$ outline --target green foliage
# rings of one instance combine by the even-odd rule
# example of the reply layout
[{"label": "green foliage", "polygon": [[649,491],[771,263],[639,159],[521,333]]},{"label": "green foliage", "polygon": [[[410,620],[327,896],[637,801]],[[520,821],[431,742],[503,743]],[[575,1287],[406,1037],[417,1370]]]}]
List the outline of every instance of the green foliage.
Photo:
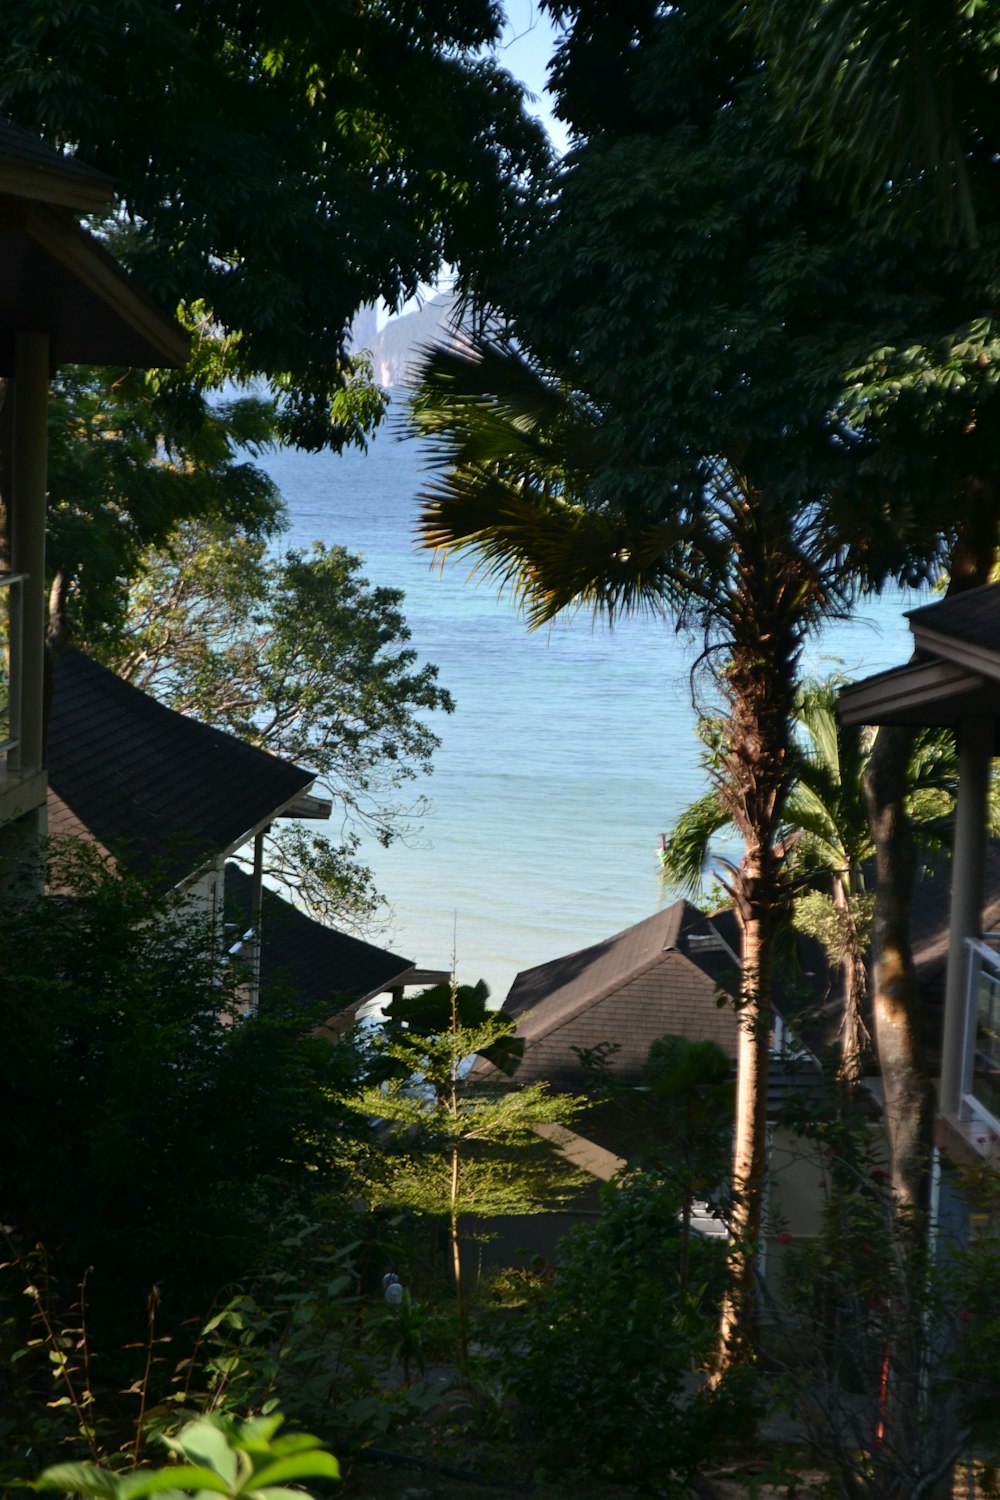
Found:
[{"label": "green foliage", "polygon": [[340,1479],[338,1462],[324,1449],[319,1439],[305,1433],[278,1435],[283,1419],[277,1414],[238,1422],[222,1417],[202,1418],[188,1424],[175,1436],[162,1438],[175,1461],[166,1467],[121,1473],[95,1465],[68,1463],[48,1467],[31,1487],[43,1492],[53,1490],[98,1500],[143,1500],[152,1494],[163,1494],[171,1500],[182,1494],[220,1495],[232,1500],[291,1500],[302,1492],[302,1481]]},{"label": "green foliage", "polygon": [[89,1265],[88,1302],[99,1345],[120,1333],[132,1337],[154,1282],[160,1286],[168,1333],[202,1310],[222,1283],[251,1269],[269,1243],[273,1222],[337,1182],[336,1162],[351,1134],[348,1119],[332,1100],[355,1067],[351,1050],[301,1036],[310,1018],[276,1003],[260,1016],[243,1016],[239,972],[221,964],[215,936],[186,906],[182,896],[153,902],[140,884],[107,869],[89,849],[61,848],[51,875],[61,895],[5,907],[0,914],[0,1012],[10,1040],[0,1063],[3,1132],[8,1149],[4,1174],[4,1215],[22,1246],[42,1242],[57,1262],[65,1298]]},{"label": "green foliage", "polygon": [[475,986],[437,986],[417,997],[393,1002],[387,1009],[387,1029],[372,1042],[374,1072],[385,1081],[366,1086],[343,1100],[349,1107],[387,1127],[384,1147],[373,1161],[365,1189],[369,1202],[447,1219],[542,1212],[565,1197],[580,1179],[536,1132],[535,1127],[569,1123],[577,1113],[580,1100],[550,1094],[545,1084],[511,1085],[495,1074],[484,1076],[469,1066],[476,1057],[495,1057],[507,1065],[518,1056],[513,1019],[484,1005],[489,991],[481,981]]},{"label": "green foliage", "polygon": [[166,307],[201,305],[210,324],[225,333],[226,374],[238,382],[263,374],[276,398],[282,439],[311,449],[361,439],[381,405],[380,399],[349,400],[358,365],[347,354],[347,330],[358,307],[382,299],[395,308],[446,265],[468,263],[509,236],[503,220],[520,200],[524,170],[545,156],[541,129],[522,112],[520,87],[482,50],[498,39],[500,11],[492,2],[393,5],[343,0],[291,9],[272,0],[249,9],[233,0],[188,10],[152,0],[113,0],[97,8],[12,2],[5,11],[7,45],[0,71],[0,110],[112,175],[117,193],[111,243],[147,289]]},{"label": "green foliage", "polygon": [[995,1214],[997,1170],[984,1164],[970,1172],[945,1165],[933,1234],[926,1219],[894,1204],[881,1137],[858,1118],[834,1119],[822,1110],[803,1123],[805,1150],[825,1184],[820,1233],[787,1249],[783,1259],[783,1297],[777,1327],[781,1341],[769,1341],[769,1357],[782,1370],[782,1398],[805,1425],[812,1447],[838,1477],[843,1493],[879,1500],[919,1492],[974,1443],[983,1456],[997,1452],[995,1401],[1000,1372],[995,1341],[1000,1290],[1000,1245]]},{"label": "green foliage", "polygon": [[904,224],[916,213],[932,209],[945,239],[974,244],[977,236],[977,208],[991,188],[984,154],[974,149],[993,114],[992,85],[996,74],[998,38],[990,7],[975,2],[942,7],[931,0],[861,4],[854,0],[788,4],[783,0],[753,0],[744,12],[768,58],[779,103],[790,125],[814,151],[820,168],[842,185],[845,201],[855,211],[881,196]]},{"label": "green foliage", "polygon": [[423,801],[403,796],[406,784],[428,773],[438,740],[425,719],[430,711],[451,712],[452,697],[437,684],[437,668],[418,662],[401,609],[402,591],[368,583],[360,559],[342,548],[317,545],[310,554],[290,552],[275,560],[259,537],[231,533],[223,526],[188,523],[143,557],[119,630],[89,643],[112,669],[174,708],[319,773],[316,792],[334,800],[335,836],[293,825],[267,835],[267,875],[318,915],[343,923],[370,924],[381,902],[368,869],[356,858],[362,832],[375,835],[383,845],[405,835],[419,819]]},{"label": "green foliage", "polygon": [[682,1482],[710,1458],[718,1460],[734,1418],[728,1394],[700,1388],[696,1375],[713,1346],[726,1252],[721,1244],[698,1240],[691,1245],[691,1280],[687,1292],[680,1286],[680,1200],[677,1190],[656,1172],[634,1171],[603,1190],[602,1214],[593,1227],[577,1228],[562,1240],[553,1279],[537,1291],[534,1304],[519,1316],[504,1357],[507,1377],[522,1402],[522,1416],[547,1468],[563,1476],[588,1472],[662,1488]]},{"label": "green foliage", "polygon": [[93,650],[123,629],[129,587],[139,571],[144,553],[165,545],[176,526],[198,516],[219,530],[235,530],[251,538],[271,537],[284,524],[280,495],[254,459],[279,441],[273,403],[261,395],[219,393],[220,373],[213,368],[209,351],[219,346],[218,336],[203,328],[192,367],[180,373],[66,368],[58,372],[52,386],[49,426],[47,568],[60,582],[51,626],[56,634],[70,633]]}]

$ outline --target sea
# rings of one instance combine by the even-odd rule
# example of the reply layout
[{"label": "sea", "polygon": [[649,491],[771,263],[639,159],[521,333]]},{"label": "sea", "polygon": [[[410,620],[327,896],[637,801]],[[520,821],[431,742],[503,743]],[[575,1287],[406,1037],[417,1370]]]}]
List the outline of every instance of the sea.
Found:
[{"label": "sea", "polygon": [[[599,941],[650,915],[677,894],[661,889],[657,854],[660,836],[706,787],[690,677],[700,642],[677,632],[670,620],[647,616],[624,619],[612,629],[583,611],[531,633],[511,601],[471,574],[468,558],[440,563],[417,543],[418,494],[429,477],[427,457],[418,442],[386,427],[365,452],[308,454],[288,449],[263,462],[284,495],[290,524],[278,547],[306,550],[316,541],[361,554],[369,582],[403,589],[405,614],[419,660],[434,663],[456,704],[454,713],[428,716],[440,740],[432,774],[403,788],[410,800],[426,799],[417,828],[387,849],[368,839],[362,852],[386,901],[385,919],[370,938],[424,968],[452,971],[463,984],[484,978],[498,1004],[519,971]],[[848,620],[832,622],[807,644],[802,668],[810,675],[864,676],[902,662],[910,652],[904,611],[922,598],[898,593],[863,602]],[[714,852],[725,857],[738,851],[723,842]]]}]

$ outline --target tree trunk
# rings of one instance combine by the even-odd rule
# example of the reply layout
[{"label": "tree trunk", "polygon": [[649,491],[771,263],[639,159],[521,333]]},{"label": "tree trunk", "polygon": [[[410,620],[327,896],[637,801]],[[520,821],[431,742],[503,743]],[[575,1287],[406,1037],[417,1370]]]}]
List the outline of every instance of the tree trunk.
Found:
[{"label": "tree trunk", "polygon": [[852,905],[849,873],[839,872],[834,875],[833,890],[834,904],[843,921],[843,952],[841,962],[843,998],[843,1015],[841,1039],[841,1061],[837,1076],[850,1096],[861,1081],[862,1059],[872,1041],[863,1016],[864,1002],[867,992],[864,957],[861,948],[855,912]]},{"label": "tree trunk", "polygon": [[913,960],[910,932],[910,902],[914,870],[914,841],[904,802],[914,731],[906,727],[884,726],[878,732],[864,776],[864,788],[876,853],[876,892],[873,934],[873,1014],[877,1055],[883,1084],[885,1125],[889,1145],[892,1188],[897,1207],[913,1212],[926,1206],[932,1123],[933,1099],[923,1042],[920,997]]},{"label": "tree trunk", "polygon": [[[737,1093],[733,1162],[733,1204],[729,1258],[730,1283],[723,1307],[720,1331],[720,1364],[724,1367],[743,1358],[751,1346],[755,1322],[757,1266],[760,1248],[767,1163],[767,1109],[772,1018],[771,995],[771,942],[774,922],[773,899],[762,899],[765,890],[775,891],[778,861],[771,850],[755,859],[756,871],[745,860],[736,904],[743,935],[743,962],[739,1017]],[[765,873],[766,863],[773,867]]]},{"label": "tree trunk", "polygon": [[462,1275],[459,1215],[457,1210],[460,1164],[460,1155],[458,1143],[452,1145],[449,1227],[449,1232],[458,1321],[460,1361],[463,1367],[468,1363],[468,1344]]}]

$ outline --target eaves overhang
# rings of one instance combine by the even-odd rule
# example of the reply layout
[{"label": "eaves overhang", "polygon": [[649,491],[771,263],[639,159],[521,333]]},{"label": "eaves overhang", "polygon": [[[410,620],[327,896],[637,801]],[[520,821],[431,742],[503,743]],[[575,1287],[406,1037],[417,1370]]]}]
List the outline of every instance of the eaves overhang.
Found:
[{"label": "eaves overhang", "polygon": [[906,725],[916,727],[954,726],[969,716],[1000,716],[1000,682],[990,680],[968,667],[949,660],[933,659],[904,665],[848,685],[840,690],[837,713],[845,724]]},{"label": "eaves overhang", "polygon": [[966,670],[978,673],[984,678],[1000,686],[1000,651],[982,643],[958,638],[927,626],[916,619],[910,619],[916,649],[952,663]]},{"label": "eaves overhang", "polygon": [[11,195],[0,197],[0,375],[14,375],[17,334],[44,334],[49,338],[51,363],[76,363],[145,368],[180,368],[188,362],[191,341],[177,322],[162,311],[95,238],[77,224],[67,211]]}]

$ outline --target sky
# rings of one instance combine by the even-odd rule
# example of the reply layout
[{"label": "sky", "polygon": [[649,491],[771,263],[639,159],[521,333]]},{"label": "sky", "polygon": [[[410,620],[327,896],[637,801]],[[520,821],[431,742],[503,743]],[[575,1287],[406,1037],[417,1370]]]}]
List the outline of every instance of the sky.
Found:
[{"label": "sky", "polygon": [[549,17],[541,13],[535,0],[507,0],[507,25],[499,53],[500,63],[538,97],[535,103],[528,102],[528,108],[544,122],[557,149],[562,153],[567,147],[566,127],[552,117],[545,88],[548,63],[554,50],[557,34]]},{"label": "sky", "polygon": [[[536,97],[526,99],[526,108],[544,124],[557,150],[562,154],[567,150],[568,136],[564,124],[553,118],[546,89],[548,64],[555,48],[557,33],[549,16],[541,12],[535,0],[506,0],[507,23],[498,51],[499,62]],[[411,312],[450,283],[451,276],[446,271],[435,286],[422,286],[418,294],[402,307],[400,315]],[[394,314],[384,305],[378,309],[377,325],[380,329]]]}]

